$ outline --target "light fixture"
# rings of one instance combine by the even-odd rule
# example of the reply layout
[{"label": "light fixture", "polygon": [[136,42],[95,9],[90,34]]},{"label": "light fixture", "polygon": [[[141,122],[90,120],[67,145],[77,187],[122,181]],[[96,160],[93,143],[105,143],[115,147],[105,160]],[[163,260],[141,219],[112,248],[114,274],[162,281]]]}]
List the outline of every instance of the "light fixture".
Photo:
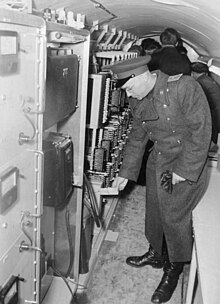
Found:
[{"label": "light fixture", "polygon": [[182,0],[152,0],[150,1],[154,2],[167,5],[180,6],[188,7],[190,8],[199,9],[198,7],[188,3]]}]

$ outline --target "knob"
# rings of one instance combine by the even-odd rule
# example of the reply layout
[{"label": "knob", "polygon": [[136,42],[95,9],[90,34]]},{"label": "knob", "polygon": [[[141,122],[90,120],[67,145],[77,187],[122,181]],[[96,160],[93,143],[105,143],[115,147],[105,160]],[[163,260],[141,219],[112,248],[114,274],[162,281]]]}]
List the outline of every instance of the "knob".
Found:
[{"label": "knob", "polygon": [[55,34],[55,36],[58,40],[59,39],[62,37],[62,34],[58,32]]}]

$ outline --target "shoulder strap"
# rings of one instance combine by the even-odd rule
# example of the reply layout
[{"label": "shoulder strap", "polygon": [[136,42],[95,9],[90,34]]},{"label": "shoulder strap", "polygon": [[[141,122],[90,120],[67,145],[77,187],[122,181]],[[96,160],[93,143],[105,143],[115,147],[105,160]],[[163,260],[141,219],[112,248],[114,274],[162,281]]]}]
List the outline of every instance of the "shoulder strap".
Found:
[{"label": "shoulder strap", "polygon": [[168,82],[172,82],[177,81],[180,79],[183,74],[182,72],[181,74],[180,74],[169,76],[168,81]]}]

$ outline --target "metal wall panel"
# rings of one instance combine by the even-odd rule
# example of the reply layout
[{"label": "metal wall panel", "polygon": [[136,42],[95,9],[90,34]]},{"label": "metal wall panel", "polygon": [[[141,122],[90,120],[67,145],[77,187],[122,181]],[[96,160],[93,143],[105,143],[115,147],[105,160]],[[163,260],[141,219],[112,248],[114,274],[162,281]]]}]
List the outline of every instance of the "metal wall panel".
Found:
[{"label": "metal wall panel", "polygon": [[[42,193],[42,170],[43,158],[41,150],[42,144],[42,113],[44,106],[42,97],[43,87],[44,64],[43,51],[45,47],[44,23],[39,17],[29,16],[29,22],[25,23],[28,15],[24,14],[1,10],[0,17],[0,37],[4,43],[4,47],[0,48],[0,59],[7,59],[7,65],[1,70],[0,81],[0,119],[1,123],[0,140],[0,173],[1,179],[0,183],[1,191],[0,203],[4,208],[0,215],[0,285],[3,291],[6,284],[12,276],[18,277],[19,293],[19,303],[38,303],[39,295],[39,286],[38,282],[40,267],[39,269],[41,251],[40,246],[40,224]],[[17,181],[12,174],[7,174],[8,168],[17,168]],[[8,294],[16,289],[16,283]],[[14,61],[14,67],[9,67]],[[11,19],[14,22],[8,23]],[[14,191],[12,195],[11,188]]]}]

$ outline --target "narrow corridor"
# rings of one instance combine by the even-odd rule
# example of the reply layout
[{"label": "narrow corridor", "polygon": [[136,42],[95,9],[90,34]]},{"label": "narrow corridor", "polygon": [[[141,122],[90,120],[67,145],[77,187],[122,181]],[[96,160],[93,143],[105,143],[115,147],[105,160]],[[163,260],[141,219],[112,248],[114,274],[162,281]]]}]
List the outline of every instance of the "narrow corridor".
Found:
[{"label": "narrow corridor", "polygon": [[[86,292],[78,293],[72,301],[76,304],[150,304],[152,295],[159,283],[163,273],[162,269],[154,269],[148,266],[139,269],[128,266],[125,262],[126,258],[131,255],[141,255],[148,250],[148,244],[145,238],[144,231],[144,223],[145,209],[144,205],[145,187],[141,185],[131,185],[121,196],[116,211],[109,228],[110,232],[114,235],[118,236],[116,241],[109,241],[107,236],[103,244],[99,257],[92,275]],[[181,275],[178,286],[168,304],[182,304],[185,291],[184,276]]]}]

